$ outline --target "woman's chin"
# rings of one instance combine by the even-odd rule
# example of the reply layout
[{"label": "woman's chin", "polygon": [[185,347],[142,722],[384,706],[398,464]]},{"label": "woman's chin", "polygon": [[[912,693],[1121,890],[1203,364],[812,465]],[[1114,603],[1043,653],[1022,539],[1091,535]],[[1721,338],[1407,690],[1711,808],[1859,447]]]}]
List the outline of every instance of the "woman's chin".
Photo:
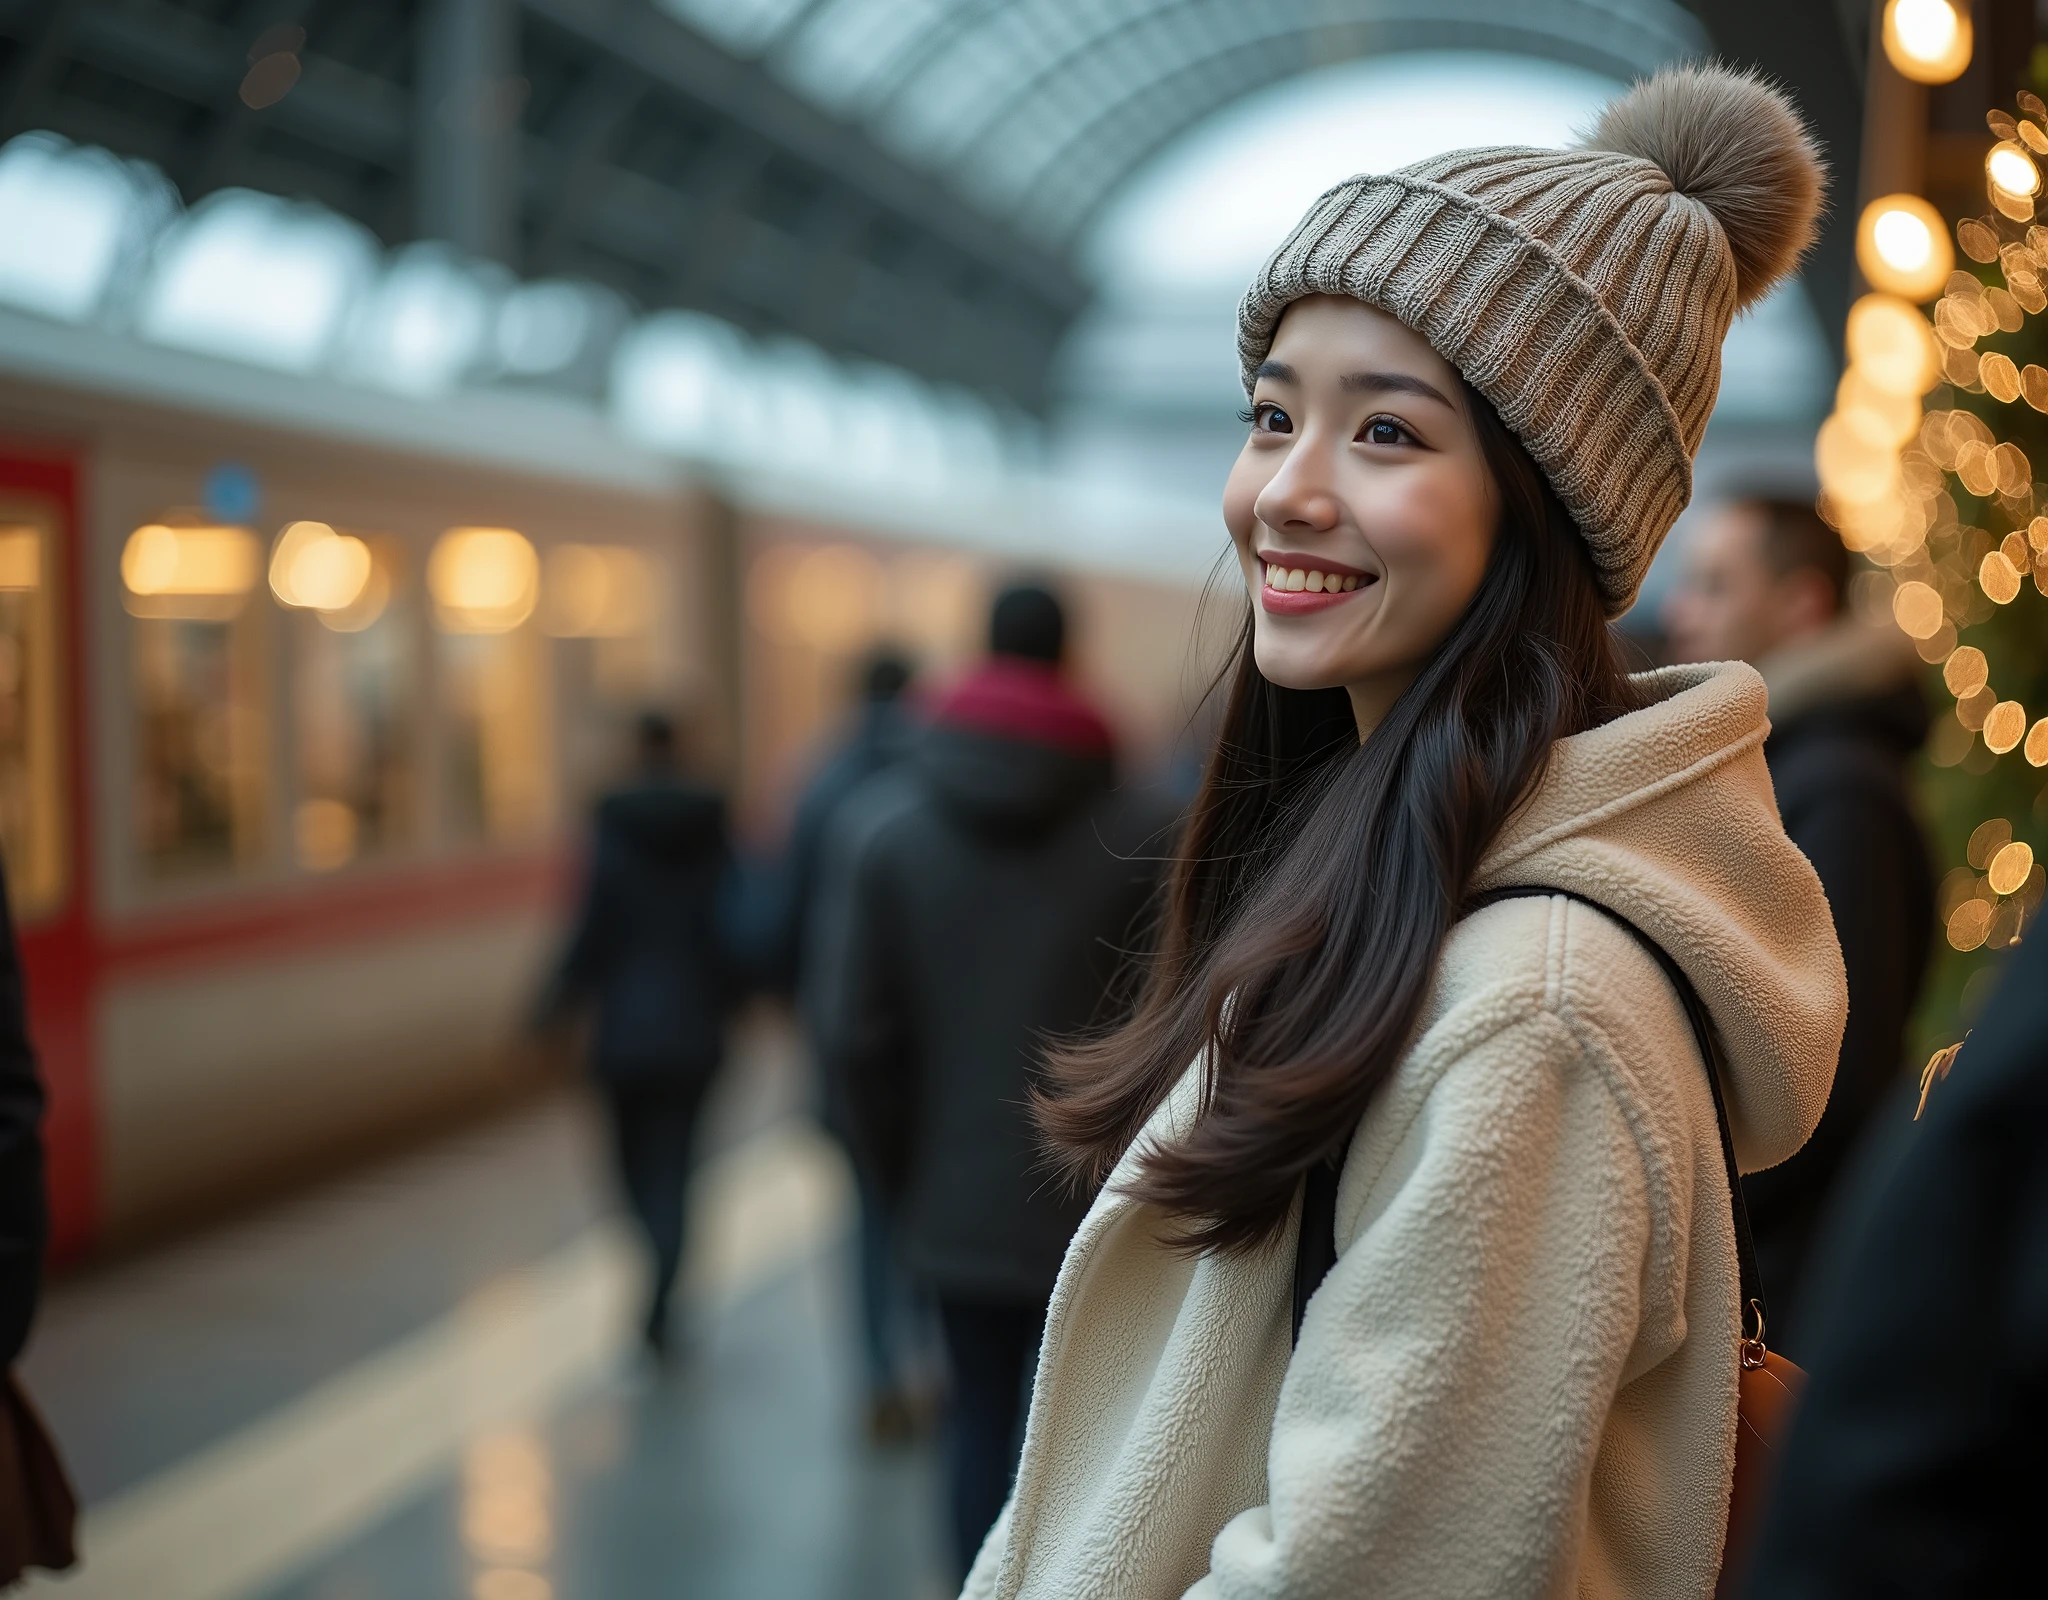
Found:
[{"label": "woman's chin", "polygon": [[1255,647],[1254,658],[1262,676],[1275,686],[1292,690],[1309,691],[1341,687],[1359,675],[1345,665],[1322,656],[1282,648],[1269,650],[1261,643]]}]

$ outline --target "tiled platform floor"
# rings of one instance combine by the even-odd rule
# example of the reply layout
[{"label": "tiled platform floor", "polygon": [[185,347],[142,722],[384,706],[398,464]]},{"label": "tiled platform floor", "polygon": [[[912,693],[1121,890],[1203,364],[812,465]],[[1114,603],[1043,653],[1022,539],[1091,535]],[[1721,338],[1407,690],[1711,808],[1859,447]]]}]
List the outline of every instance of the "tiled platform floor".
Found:
[{"label": "tiled platform floor", "polygon": [[24,1370],[66,1450],[88,1505],[85,1571],[28,1592],[95,1600],[147,1583],[153,1600],[658,1600],[665,1596],[774,1600],[927,1600],[950,1592],[940,1550],[938,1491],[929,1446],[875,1448],[860,1435],[842,1177],[832,1151],[801,1121],[801,1071],[784,1035],[756,1030],[710,1110],[691,1268],[691,1357],[678,1369],[655,1371],[628,1337],[638,1264],[611,1222],[595,1118],[571,1093],[160,1253],[61,1283],[50,1295]]}]

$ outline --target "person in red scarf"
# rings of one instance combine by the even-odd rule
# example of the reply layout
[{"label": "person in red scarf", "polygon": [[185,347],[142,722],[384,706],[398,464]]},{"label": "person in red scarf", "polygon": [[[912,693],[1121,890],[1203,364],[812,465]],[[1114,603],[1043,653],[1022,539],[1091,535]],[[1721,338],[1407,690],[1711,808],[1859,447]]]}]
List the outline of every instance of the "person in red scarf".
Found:
[{"label": "person in red scarf", "polygon": [[1047,1303],[1065,1247],[1089,1200],[1047,1176],[1029,1109],[1046,1041],[1113,1021],[1159,880],[1171,816],[1153,798],[1118,787],[1110,727],[1062,674],[1066,622],[1057,596],[1039,586],[1006,588],[993,605],[988,659],[931,705],[930,725],[908,763],[851,800],[836,823],[818,959],[827,964],[821,1043],[865,1159],[891,1205],[909,1268],[937,1300],[951,1377],[945,1429],[953,1530],[963,1571],[1007,1493]]}]

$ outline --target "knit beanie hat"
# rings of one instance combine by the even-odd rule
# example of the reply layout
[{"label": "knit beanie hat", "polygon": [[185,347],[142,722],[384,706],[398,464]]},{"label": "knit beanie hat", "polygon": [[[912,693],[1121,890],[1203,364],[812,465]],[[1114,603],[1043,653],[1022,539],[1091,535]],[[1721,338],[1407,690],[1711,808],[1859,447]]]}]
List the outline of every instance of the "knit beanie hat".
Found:
[{"label": "knit beanie hat", "polygon": [[1631,605],[1652,558],[1691,494],[1691,468],[1719,387],[1721,345],[1732,318],[1791,272],[1814,236],[1823,166],[1790,99],[1754,75],[1708,66],[1665,69],[1608,106],[1582,145],[1566,150],[1496,147],[1448,152],[1387,174],[1355,176],[1324,193],[1256,276],[1239,309],[1239,356],[1248,393],[1288,304],[1318,292],[1349,296],[1388,312],[1423,338],[1491,403],[1545,473],[1586,538],[1611,616]]}]

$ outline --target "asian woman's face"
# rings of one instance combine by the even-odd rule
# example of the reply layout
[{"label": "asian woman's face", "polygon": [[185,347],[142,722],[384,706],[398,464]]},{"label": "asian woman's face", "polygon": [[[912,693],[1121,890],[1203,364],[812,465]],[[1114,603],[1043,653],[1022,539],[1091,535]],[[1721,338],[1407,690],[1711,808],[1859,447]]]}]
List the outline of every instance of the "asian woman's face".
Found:
[{"label": "asian woman's face", "polygon": [[1425,341],[1388,314],[1346,297],[1316,295],[1289,305],[1255,383],[1248,438],[1225,487],[1224,513],[1254,605],[1256,664],[1269,681],[1293,689],[1347,688],[1364,735],[1376,724],[1447,634],[1476,591],[1487,567],[1498,517],[1498,497],[1458,375]]}]

